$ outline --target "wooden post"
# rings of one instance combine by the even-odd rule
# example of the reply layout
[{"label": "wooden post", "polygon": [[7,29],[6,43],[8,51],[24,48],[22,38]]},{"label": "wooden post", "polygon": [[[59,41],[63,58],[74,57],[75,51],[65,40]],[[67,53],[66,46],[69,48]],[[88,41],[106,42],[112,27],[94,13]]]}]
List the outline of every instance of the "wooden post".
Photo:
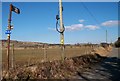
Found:
[{"label": "wooden post", "polygon": [[13,29],[12,25],[11,27],[11,23],[12,11],[13,11],[18,14],[20,14],[20,10],[11,4],[10,3],[9,16],[8,21],[7,34],[6,32],[7,36],[7,73],[6,77],[10,78],[9,77],[9,67],[10,63],[9,65],[10,61],[9,63],[10,50],[10,39],[11,29]]},{"label": "wooden post", "polygon": [[14,68],[14,60],[15,62],[14,57],[14,44],[12,44],[12,64],[11,62],[12,66],[11,64],[12,68]]},{"label": "wooden post", "polygon": [[[63,24],[62,11],[63,11],[62,2],[62,0],[59,0],[59,5],[60,17],[60,31],[63,31],[64,30],[63,25]],[[64,32],[63,32],[61,33],[60,34],[60,40],[61,48],[61,52],[62,56],[61,54],[62,58],[63,62],[65,57],[64,52]]]},{"label": "wooden post", "polygon": [[[10,34],[8,34],[7,37],[7,77],[9,77],[9,60],[10,48]],[[12,10],[12,6],[10,4],[10,11],[8,21],[8,25],[7,29],[10,30],[11,30],[11,22]]]},{"label": "wooden post", "polygon": [[44,62],[48,61],[47,60],[47,46],[46,48],[47,45],[45,43],[44,48]]}]

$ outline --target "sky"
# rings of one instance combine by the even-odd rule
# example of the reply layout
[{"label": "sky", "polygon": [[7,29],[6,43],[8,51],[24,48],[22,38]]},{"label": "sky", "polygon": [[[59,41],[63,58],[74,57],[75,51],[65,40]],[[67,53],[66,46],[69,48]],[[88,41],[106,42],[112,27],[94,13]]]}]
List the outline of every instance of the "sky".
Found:
[{"label": "sky", "polygon": [[[64,7],[63,14],[63,20],[65,27],[64,38],[65,36],[65,44],[86,43],[98,43],[105,42],[106,40],[106,29],[108,33],[108,42],[114,42],[117,40],[118,36],[118,3],[116,2],[63,2],[63,9]],[[58,2],[13,2],[3,2],[2,5],[2,39],[6,39],[7,37],[7,35],[5,33],[6,30],[8,25],[8,21],[9,7],[10,3],[19,8],[21,13],[19,14],[12,12],[12,25],[14,25],[14,29],[12,31],[11,36],[11,40],[26,41],[38,42],[51,43],[60,43],[60,34],[55,30],[56,22],[56,16],[58,13],[58,6],[59,6]]]},{"label": "sky", "polygon": [[[0,0],[3,2],[58,2],[58,0]],[[64,2],[119,2],[119,0],[61,0]]]}]

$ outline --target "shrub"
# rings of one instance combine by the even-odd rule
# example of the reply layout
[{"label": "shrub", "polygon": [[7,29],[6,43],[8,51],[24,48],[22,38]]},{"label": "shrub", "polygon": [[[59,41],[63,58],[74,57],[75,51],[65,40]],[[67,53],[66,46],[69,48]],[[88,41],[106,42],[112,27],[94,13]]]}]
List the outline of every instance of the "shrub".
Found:
[{"label": "shrub", "polygon": [[118,39],[115,43],[115,47],[120,47],[120,37],[118,37]]}]

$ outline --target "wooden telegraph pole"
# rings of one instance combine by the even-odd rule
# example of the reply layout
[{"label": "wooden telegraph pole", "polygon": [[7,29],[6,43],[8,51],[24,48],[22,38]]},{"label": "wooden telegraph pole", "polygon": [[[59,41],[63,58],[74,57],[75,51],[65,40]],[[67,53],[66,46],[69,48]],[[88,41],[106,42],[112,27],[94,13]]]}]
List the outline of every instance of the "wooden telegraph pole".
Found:
[{"label": "wooden telegraph pole", "polygon": [[[65,28],[64,27],[62,13],[63,11],[62,0],[59,0],[59,15],[56,15],[57,22],[56,23],[56,29],[60,34],[60,38],[61,52],[61,57],[64,62],[65,55],[64,52],[65,47],[64,49],[64,32]],[[58,25],[58,20],[60,19],[60,32],[57,27]],[[60,14],[60,18],[59,17]]]},{"label": "wooden telegraph pole", "polygon": [[43,47],[44,51],[44,62],[48,61],[47,60],[47,44],[44,44],[44,49]]},{"label": "wooden telegraph pole", "polygon": [[[59,12],[60,16],[60,31],[63,31],[64,30],[63,25],[63,20],[62,13],[63,9],[62,4],[62,0],[59,0],[59,8],[60,14]],[[65,56],[64,53],[64,32],[62,33],[60,33],[60,40],[62,53],[62,59],[63,61]]]},{"label": "wooden telegraph pole", "polygon": [[107,42],[107,29],[106,31],[106,44]]},{"label": "wooden telegraph pole", "polygon": [[9,65],[10,61],[9,63],[10,50],[10,37],[11,31],[13,28],[13,26],[11,24],[12,10],[13,11],[18,14],[20,14],[20,10],[11,4],[10,5],[9,15],[8,22],[8,26],[6,31],[5,34],[7,34],[7,75],[9,78]]}]

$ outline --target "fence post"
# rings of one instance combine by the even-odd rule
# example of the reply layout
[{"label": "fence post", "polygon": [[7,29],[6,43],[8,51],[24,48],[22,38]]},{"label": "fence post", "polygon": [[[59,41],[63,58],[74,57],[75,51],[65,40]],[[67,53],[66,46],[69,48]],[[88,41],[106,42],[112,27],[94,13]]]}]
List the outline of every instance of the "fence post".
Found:
[{"label": "fence post", "polygon": [[12,64],[11,62],[12,66],[11,64],[12,68],[14,68],[14,60],[15,62],[14,57],[14,44],[12,44]]},{"label": "fence post", "polygon": [[45,43],[44,48],[44,62],[48,61],[47,60],[47,46],[46,48],[47,45]]}]

